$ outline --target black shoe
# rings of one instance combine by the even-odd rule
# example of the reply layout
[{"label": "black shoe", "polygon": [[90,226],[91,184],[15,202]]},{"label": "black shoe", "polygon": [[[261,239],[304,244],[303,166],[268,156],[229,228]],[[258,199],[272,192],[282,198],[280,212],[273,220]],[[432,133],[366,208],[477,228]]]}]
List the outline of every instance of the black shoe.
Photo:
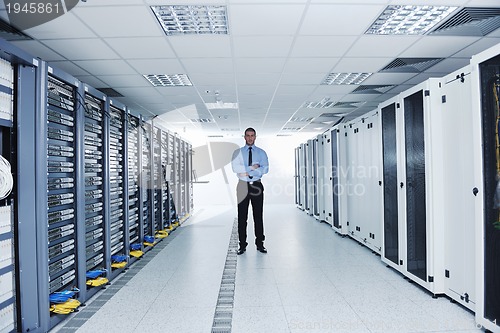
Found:
[{"label": "black shoe", "polygon": [[239,250],[238,248],[237,255],[241,255],[241,254],[245,253],[246,249],[244,248],[240,248]]},{"label": "black shoe", "polygon": [[267,253],[267,249],[263,246],[259,246],[258,245],[257,250],[262,253]]}]

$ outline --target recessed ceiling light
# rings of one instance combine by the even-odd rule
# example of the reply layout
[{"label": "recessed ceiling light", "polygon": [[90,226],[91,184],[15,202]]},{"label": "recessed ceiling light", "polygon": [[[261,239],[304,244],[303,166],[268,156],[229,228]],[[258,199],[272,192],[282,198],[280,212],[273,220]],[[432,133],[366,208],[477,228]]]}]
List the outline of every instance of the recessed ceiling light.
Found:
[{"label": "recessed ceiling light", "polygon": [[207,109],[238,109],[238,103],[233,103],[218,101],[219,102],[211,103],[205,103]]},{"label": "recessed ceiling light", "polygon": [[289,120],[291,122],[309,122],[313,120],[315,118],[311,117],[295,117]]},{"label": "recessed ceiling light", "polygon": [[426,33],[455,10],[458,7],[442,6],[423,6],[401,5],[392,5],[387,7],[384,11],[364,34],[391,35],[421,35]]},{"label": "recessed ceiling light", "polygon": [[359,85],[370,76],[373,74],[371,73],[329,73],[327,77],[323,80],[322,85]]},{"label": "recessed ceiling light", "polygon": [[171,75],[161,74],[153,74],[149,75],[142,75],[154,86],[193,86],[189,78],[186,74],[175,74]]},{"label": "recessed ceiling light", "polygon": [[160,6],[150,6],[153,12],[157,18],[164,31],[167,35],[188,34],[228,34],[226,6],[216,5],[162,5]]},{"label": "recessed ceiling light", "polygon": [[208,118],[198,118],[194,119],[191,119],[192,122],[199,123],[211,123],[212,121],[212,119]]}]

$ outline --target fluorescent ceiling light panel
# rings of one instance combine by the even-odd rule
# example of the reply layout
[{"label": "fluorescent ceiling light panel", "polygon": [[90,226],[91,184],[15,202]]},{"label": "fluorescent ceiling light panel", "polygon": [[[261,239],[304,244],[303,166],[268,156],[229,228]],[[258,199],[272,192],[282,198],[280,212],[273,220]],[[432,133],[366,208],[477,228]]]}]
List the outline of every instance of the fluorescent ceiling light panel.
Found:
[{"label": "fluorescent ceiling light panel", "polygon": [[422,35],[428,32],[456,9],[458,7],[442,6],[422,6],[400,5],[392,5],[387,7],[384,11],[364,34],[389,35]]},{"label": "fluorescent ceiling light panel", "polygon": [[322,85],[359,85],[370,76],[373,74],[371,73],[329,73],[327,77],[323,80]]},{"label": "fluorescent ceiling light panel", "polygon": [[162,5],[158,6],[150,6],[153,12],[157,18],[164,31],[167,35],[192,34],[228,34],[227,18],[227,14],[226,6],[216,5]]},{"label": "fluorescent ceiling light panel", "polygon": [[186,74],[175,74],[171,75],[163,74],[152,74],[148,75],[142,75],[154,86],[192,86],[192,83],[189,78]]}]

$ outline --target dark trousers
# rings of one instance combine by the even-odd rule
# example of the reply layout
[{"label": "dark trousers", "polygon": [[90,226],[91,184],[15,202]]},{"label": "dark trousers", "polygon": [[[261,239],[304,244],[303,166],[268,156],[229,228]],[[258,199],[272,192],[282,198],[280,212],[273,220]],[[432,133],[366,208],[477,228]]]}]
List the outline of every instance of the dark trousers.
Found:
[{"label": "dark trousers", "polygon": [[263,242],[265,238],[263,224],[263,211],[264,187],[260,181],[253,182],[253,185],[244,181],[239,181],[237,187],[238,211],[238,223],[239,247],[244,249],[248,244],[246,240],[247,238],[247,224],[249,203],[250,204],[251,202],[253,215],[255,236],[255,243],[257,247],[263,246]]}]

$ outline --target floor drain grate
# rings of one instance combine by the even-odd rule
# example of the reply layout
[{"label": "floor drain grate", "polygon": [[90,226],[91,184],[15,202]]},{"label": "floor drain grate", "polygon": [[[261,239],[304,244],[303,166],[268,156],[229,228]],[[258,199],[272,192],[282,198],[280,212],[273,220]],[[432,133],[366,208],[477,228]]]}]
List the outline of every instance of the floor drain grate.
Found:
[{"label": "floor drain grate", "polygon": [[237,219],[235,219],[228,248],[226,260],[223,272],[221,279],[221,283],[211,331],[213,333],[231,333],[232,319],[233,308],[237,260],[234,252],[238,245],[238,238]]}]

